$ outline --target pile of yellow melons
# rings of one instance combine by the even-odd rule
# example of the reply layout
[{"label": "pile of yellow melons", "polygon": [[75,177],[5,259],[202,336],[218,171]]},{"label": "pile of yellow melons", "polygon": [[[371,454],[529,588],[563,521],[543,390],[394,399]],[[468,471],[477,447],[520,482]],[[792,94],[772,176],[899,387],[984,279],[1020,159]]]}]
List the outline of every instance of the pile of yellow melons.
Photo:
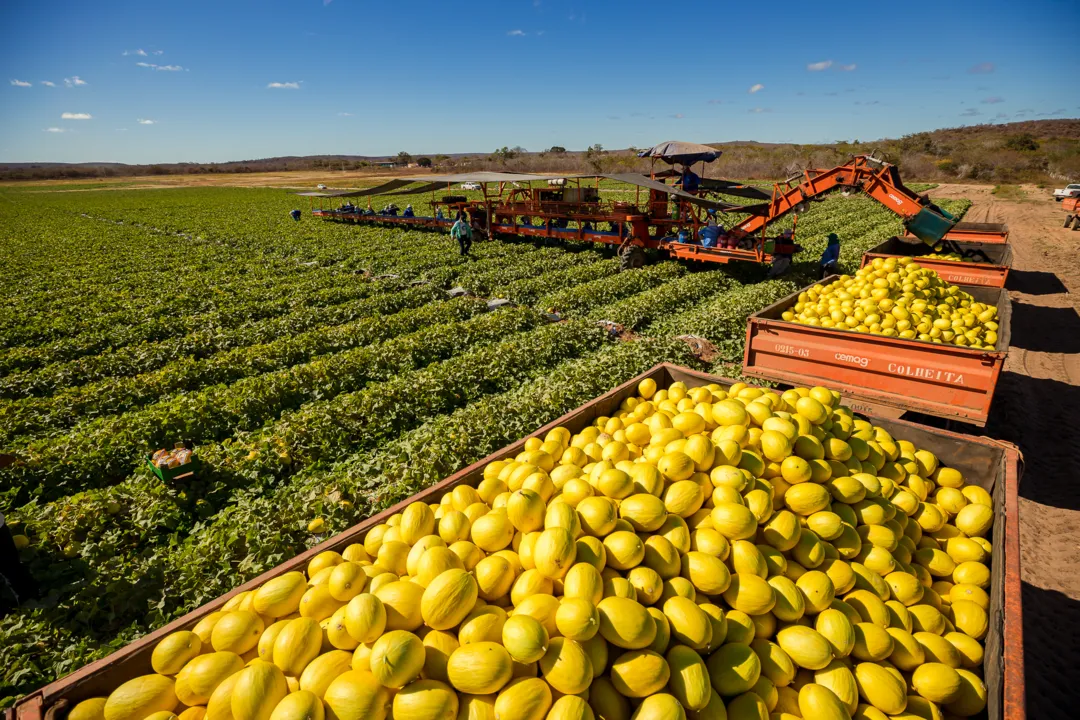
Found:
[{"label": "pile of yellow melons", "polygon": [[517,720],[832,719],[934,718],[977,715],[986,705],[981,642],[988,630],[992,497],[926,452],[851,414],[827,388],[770,391],[742,385],[658,388],[647,379],[612,417],[601,417],[576,435],[562,427],[527,442],[521,455],[488,464],[478,487],[457,486],[434,505],[415,502],[342,552],[321,552],[303,572],[288,572],[234,598],[191,629],[164,637],[152,655],[153,672],[74,708],[71,720],[269,720],[428,720],[442,718]]},{"label": "pile of yellow melons", "polygon": [[845,275],[828,285],[815,285],[800,294],[795,305],[782,313],[783,320],[815,326],[968,347],[993,349],[997,345],[999,327],[996,306],[979,302],[958,287],[945,281],[933,270],[921,267],[910,257],[875,259],[851,276]]}]

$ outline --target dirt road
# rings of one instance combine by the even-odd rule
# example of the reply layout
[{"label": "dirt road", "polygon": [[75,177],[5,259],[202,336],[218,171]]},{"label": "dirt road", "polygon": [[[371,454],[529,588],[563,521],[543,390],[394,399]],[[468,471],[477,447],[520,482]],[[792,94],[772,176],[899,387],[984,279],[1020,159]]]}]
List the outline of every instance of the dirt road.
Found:
[{"label": "dirt road", "polygon": [[974,203],[964,220],[1008,223],[1014,259],[1007,286],[1013,304],[1012,341],[1005,370],[999,382],[986,434],[1019,445],[1027,465],[1019,490],[1026,678],[1028,718],[1077,718],[1080,693],[1080,427],[1080,232],[1062,229],[1064,214],[1045,189],[1025,186],[1005,199],[991,193],[991,187],[978,185],[944,185],[930,192],[936,198],[967,197]]}]

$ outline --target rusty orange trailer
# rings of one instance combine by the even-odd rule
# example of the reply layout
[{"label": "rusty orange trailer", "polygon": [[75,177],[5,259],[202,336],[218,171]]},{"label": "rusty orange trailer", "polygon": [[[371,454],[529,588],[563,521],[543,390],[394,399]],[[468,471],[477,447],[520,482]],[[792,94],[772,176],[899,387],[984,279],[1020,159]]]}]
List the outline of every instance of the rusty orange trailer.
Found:
[{"label": "rusty orange trailer", "polygon": [[[984,426],[988,417],[993,394],[1009,348],[1011,308],[1008,293],[1003,289],[972,286],[961,286],[977,300],[998,306],[999,329],[996,349],[987,350],[807,325],[783,320],[781,314],[796,303],[801,290],[748,317],[743,373],[789,385],[822,385],[840,391],[855,409],[868,409],[894,417],[912,411]],[[831,275],[819,284],[826,285],[839,278]]]},{"label": "rusty orange trailer", "polygon": [[[989,616],[990,625],[985,642],[984,678],[987,686],[987,715],[990,720],[1025,720],[1025,713],[1018,501],[1017,494],[1021,473],[1020,457],[1016,447],[987,438],[967,436],[899,420],[870,416],[871,421],[887,430],[894,438],[907,440],[934,453],[944,464],[959,469],[969,480],[987,489],[993,497],[998,523],[993,534]],[[193,627],[198,621],[241,592],[252,590],[274,577],[295,570],[302,570],[317,553],[330,550],[341,551],[350,544],[363,541],[367,531],[415,501],[436,502],[457,484],[477,485],[488,462],[519,454],[527,438],[523,438],[400,503],[364,521],[127,646],[27,696],[6,711],[5,720],[63,720],[66,711],[83,699],[105,695],[126,680],[151,672],[150,659],[154,646],[169,633]],[[533,432],[529,437],[542,437],[554,427],[565,426],[575,433],[599,417],[612,414],[624,399],[635,394],[638,382],[649,377],[662,387],[679,380],[692,387],[715,383],[728,387],[733,381],[665,363],[657,366]]]},{"label": "rusty orange trailer", "polygon": [[934,250],[923,242],[906,242],[897,238],[891,238],[863,253],[861,266],[865,266],[877,258],[904,257],[913,257],[920,266],[933,270],[944,280],[952,284],[1004,288],[1012,262],[1012,250],[1010,244],[966,243],[951,243],[951,248],[969,260],[958,261],[946,260],[928,257]]}]

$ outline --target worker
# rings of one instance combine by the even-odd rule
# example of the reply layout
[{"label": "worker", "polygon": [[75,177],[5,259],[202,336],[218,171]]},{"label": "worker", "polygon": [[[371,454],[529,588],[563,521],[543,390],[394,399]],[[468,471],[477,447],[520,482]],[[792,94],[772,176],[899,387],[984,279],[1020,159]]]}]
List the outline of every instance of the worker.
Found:
[{"label": "worker", "polygon": [[[450,236],[458,242],[462,256],[468,256],[472,241],[472,229],[465,218],[460,218],[455,221],[450,231]],[[461,216],[465,213],[459,213]]]},{"label": "worker", "polygon": [[442,208],[439,206],[436,210],[436,219],[439,220],[444,220],[445,216]]},{"label": "worker", "polygon": [[414,213],[413,208],[410,203],[405,209],[402,215],[404,217],[410,218],[415,217]]},{"label": "worker", "polygon": [[767,274],[768,279],[778,277],[784,274],[790,269],[792,256],[796,251],[797,247],[793,241],[793,232],[785,229],[775,241],[774,246],[774,259],[771,267]]},{"label": "worker", "polygon": [[710,208],[707,212],[707,221],[705,226],[698,232],[701,239],[702,246],[708,248],[717,247],[719,237],[723,232],[723,227],[717,223],[715,209]]},{"label": "worker", "polygon": [[291,218],[295,221],[300,221],[302,213],[299,209],[293,209],[289,214]]},{"label": "worker", "polygon": [[15,544],[12,533],[5,522],[4,515],[0,512],[0,617],[10,604],[10,598],[14,598],[15,607],[36,595],[36,584],[32,577],[21,563],[18,549]]},{"label": "worker", "polygon": [[459,208],[455,215],[455,221],[466,220],[467,216],[463,208]]},{"label": "worker", "polygon": [[695,194],[699,189],[701,177],[693,172],[690,166],[684,166],[681,177],[676,181],[676,185],[681,185],[684,192]]},{"label": "worker", "polygon": [[826,248],[819,261],[818,275],[818,279],[837,273],[839,270],[840,241],[838,235],[831,232],[828,236]]}]

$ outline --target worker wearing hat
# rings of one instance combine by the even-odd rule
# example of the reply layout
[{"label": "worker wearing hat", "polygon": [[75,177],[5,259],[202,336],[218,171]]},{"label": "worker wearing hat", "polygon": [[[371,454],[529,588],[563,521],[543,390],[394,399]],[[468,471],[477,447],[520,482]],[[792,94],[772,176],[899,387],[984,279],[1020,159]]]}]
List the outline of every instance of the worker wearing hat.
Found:
[{"label": "worker wearing hat", "polygon": [[840,241],[838,235],[831,232],[828,236],[826,248],[819,261],[818,276],[818,280],[836,273],[839,271]]}]

